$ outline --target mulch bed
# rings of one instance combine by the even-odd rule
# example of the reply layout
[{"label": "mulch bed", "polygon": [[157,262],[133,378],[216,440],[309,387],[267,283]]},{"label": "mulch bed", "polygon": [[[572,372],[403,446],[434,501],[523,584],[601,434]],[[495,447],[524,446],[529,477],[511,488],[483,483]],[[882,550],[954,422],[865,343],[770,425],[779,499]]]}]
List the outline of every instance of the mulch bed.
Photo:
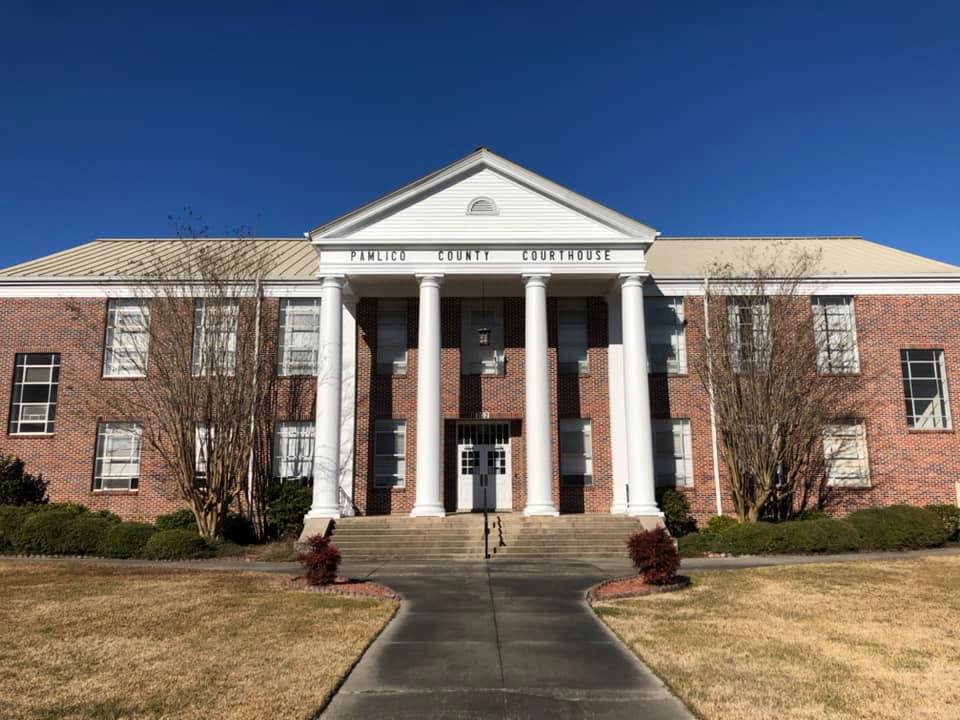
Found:
[{"label": "mulch bed", "polygon": [[376,582],[371,581],[354,579],[338,576],[334,583],[324,586],[309,586],[302,575],[290,579],[290,586],[294,588],[307,590],[307,591],[350,596],[399,599],[397,595],[388,587]]},{"label": "mulch bed", "polygon": [[587,592],[587,601],[590,602],[624,598],[629,598],[680,590],[688,586],[690,582],[689,578],[682,576],[677,576],[677,582],[669,585],[656,586],[646,584],[639,575],[631,575],[605,581],[590,588]]}]

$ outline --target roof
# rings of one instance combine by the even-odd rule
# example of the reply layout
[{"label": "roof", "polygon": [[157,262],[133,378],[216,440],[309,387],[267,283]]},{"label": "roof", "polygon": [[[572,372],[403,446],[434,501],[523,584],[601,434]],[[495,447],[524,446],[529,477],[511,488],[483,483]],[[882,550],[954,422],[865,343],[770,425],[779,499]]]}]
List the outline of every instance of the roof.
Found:
[{"label": "roof", "polygon": [[[715,261],[735,261],[745,252],[768,249],[778,242],[821,253],[820,274],[826,276],[846,275],[860,277],[960,275],[960,267],[923,257],[856,237],[675,237],[661,236],[648,249],[647,266],[654,277],[671,278],[698,278]],[[22,279],[67,280],[100,279],[123,280],[137,277],[137,262],[149,255],[161,256],[183,252],[184,241],[171,239],[101,239],[0,270],[0,281]],[[239,240],[235,238],[215,238],[189,242],[254,243],[273,254],[273,263],[267,277],[278,280],[306,280],[315,278],[318,269],[316,249],[305,238],[260,238],[253,240]]]}]

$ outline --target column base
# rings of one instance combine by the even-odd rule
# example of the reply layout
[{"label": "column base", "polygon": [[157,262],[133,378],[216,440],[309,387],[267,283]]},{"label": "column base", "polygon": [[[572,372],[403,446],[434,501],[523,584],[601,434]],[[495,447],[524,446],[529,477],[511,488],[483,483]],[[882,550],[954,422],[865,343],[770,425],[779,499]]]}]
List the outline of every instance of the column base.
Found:
[{"label": "column base", "polygon": [[338,506],[323,506],[311,507],[311,508],[304,517],[304,521],[320,519],[339,519],[341,516],[341,508]]},{"label": "column base", "polygon": [[558,511],[552,504],[541,504],[537,505],[533,504],[528,504],[523,511],[523,516],[560,516]]},{"label": "column base", "polygon": [[445,510],[441,505],[437,504],[438,505],[418,505],[413,508],[410,513],[410,517],[445,517]]},{"label": "column base", "polygon": [[621,515],[626,515],[628,512],[628,505],[625,503],[619,503],[611,506],[610,514]]},{"label": "column base", "polygon": [[664,518],[664,512],[663,514],[655,503],[650,505],[630,505],[627,509],[627,515],[633,517],[655,517]]}]

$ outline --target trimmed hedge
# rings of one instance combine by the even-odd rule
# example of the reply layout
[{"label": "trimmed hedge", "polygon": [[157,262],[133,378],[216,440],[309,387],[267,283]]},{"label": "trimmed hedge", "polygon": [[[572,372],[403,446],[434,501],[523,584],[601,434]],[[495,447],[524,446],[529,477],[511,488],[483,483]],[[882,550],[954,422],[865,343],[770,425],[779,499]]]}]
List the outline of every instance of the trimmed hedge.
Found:
[{"label": "trimmed hedge", "polygon": [[14,548],[17,552],[29,554],[42,554],[53,555],[65,553],[64,532],[68,523],[75,519],[76,515],[66,510],[47,510],[40,512],[32,512],[23,521],[13,539]]},{"label": "trimmed hedge", "polygon": [[913,549],[942,545],[948,538],[940,517],[931,511],[921,508],[901,505],[882,508],[875,508],[855,511],[847,517],[847,521],[856,528],[864,548],[880,550]]},{"label": "trimmed hedge", "polygon": [[940,519],[947,537],[948,541],[960,539],[960,507],[955,505],[943,504],[935,504],[933,505],[927,505],[925,509],[937,515]]},{"label": "trimmed hedge", "polygon": [[859,550],[861,543],[857,533],[853,526],[842,520],[821,519],[808,521],[790,521],[779,523],[743,523],[728,529],[718,536],[715,545],[716,551],[734,555],[753,554],[814,554],[847,552]]},{"label": "trimmed hedge", "polygon": [[188,529],[197,532],[197,526],[195,518],[191,510],[187,509],[182,509],[177,511],[163,515],[157,516],[154,522],[157,531],[164,531],[176,529]]},{"label": "trimmed hedge", "polygon": [[27,506],[0,506],[0,552],[12,552],[16,551],[16,538],[23,523],[33,512],[31,508]]},{"label": "trimmed hedge", "polygon": [[312,502],[312,489],[308,486],[302,485],[295,482],[273,483],[267,489],[267,519],[273,534],[279,537],[291,536],[295,537],[299,535],[303,528],[303,517],[310,509]]},{"label": "trimmed hedge", "polygon": [[88,555],[95,555],[98,550],[101,540],[109,528],[116,523],[105,517],[95,514],[88,513],[79,515],[68,522],[63,529],[63,536],[61,552],[65,554]]},{"label": "trimmed hedge", "polygon": [[691,514],[688,500],[685,494],[673,488],[662,490],[658,502],[664,514],[664,522],[670,535],[677,538],[692,532],[696,531],[696,524]]},{"label": "trimmed hedge", "polygon": [[706,533],[718,536],[721,535],[729,529],[739,525],[739,521],[734,517],[723,515],[718,515],[710,518],[704,531]]},{"label": "trimmed hedge", "polygon": [[145,523],[127,522],[110,524],[100,541],[98,547],[98,554],[106,557],[121,558],[137,557],[141,555],[148,540],[155,531],[153,526]]},{"label": "trimmed hedge", "polygon": [[165,530],[160,530],[151,535],[144,546],[142,554],[145,558],[156,560],[194,559],[212,557],[215,553],[215,547],[191,530],[180,528]]}]

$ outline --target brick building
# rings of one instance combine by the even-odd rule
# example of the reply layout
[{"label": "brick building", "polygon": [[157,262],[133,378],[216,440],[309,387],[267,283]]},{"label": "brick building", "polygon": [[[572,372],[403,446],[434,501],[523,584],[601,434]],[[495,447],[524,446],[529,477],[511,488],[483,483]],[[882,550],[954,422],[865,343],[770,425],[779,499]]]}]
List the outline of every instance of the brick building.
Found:
[{"label": "brick building", "polygon": [[[709,399],[689,367],[704,313],[703,270],[711,261],[782,242],[822,252],[822,274],[811,284],[810,321],[850,339],[854,350],[843,357],[843,370],[870,377],[865,416],[828,429],[823,443],[841,507],[904,503],[957,502],[960,456],[948,386],[960,376],[960,268],[854,238],[670,238],[480,148],[464,158],[297,238],[264,238],[276,259],[265,287],[264,311],[275,318],[280,350],[276,365],[282,382],[300,379],[301,403],[274,419],[272,472],[279,478],[314,477],[313,519],[363,513],[432,516],[489,507],[535,515],[582,512],[657,516],[656,487],[680,487],[700,518],[731,508],[712,432]],[[159,458],[137,439],[144,418],[116,416],[97,400],[146,381],[128,359],[141,352],[149,369],[148,316],[139,313],[133,261],[145,251],[176,246],[165,240],[100,240],[0,271],[0,377],[8,378],[0,404],[9,413],[0,451],[18,455],[48,480],[50,497],[145,519],[181,506]]]}]

